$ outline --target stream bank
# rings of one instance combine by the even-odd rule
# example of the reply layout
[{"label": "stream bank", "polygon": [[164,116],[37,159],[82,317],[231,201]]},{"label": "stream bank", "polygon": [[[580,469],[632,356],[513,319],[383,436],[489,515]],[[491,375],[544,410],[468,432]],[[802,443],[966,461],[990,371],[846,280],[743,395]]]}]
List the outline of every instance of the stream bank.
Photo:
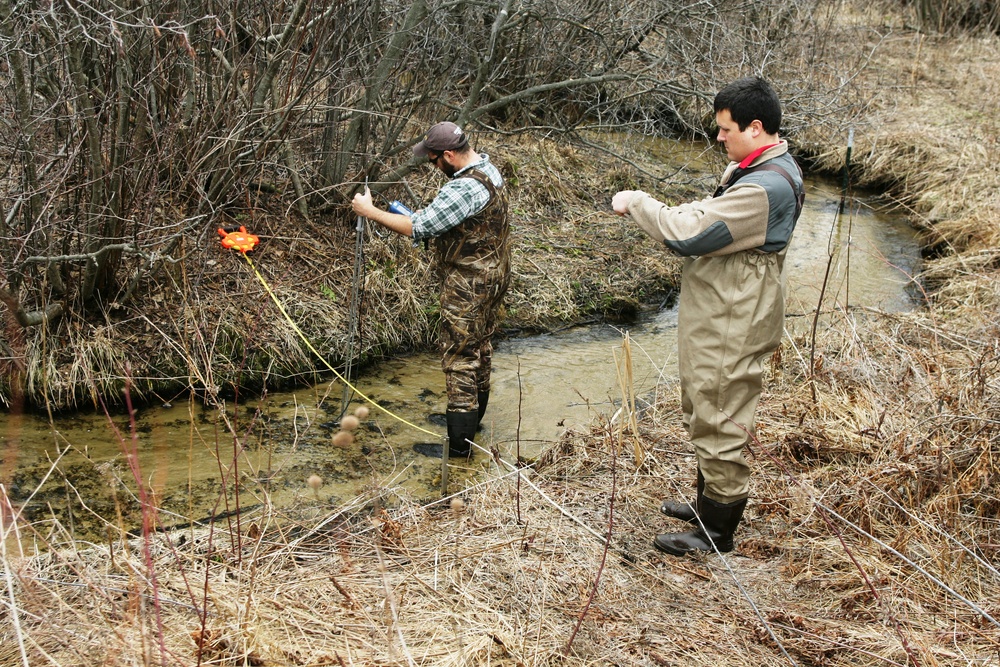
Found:
[{"label": "stream bank", "polygon": [[[331,440],[338,433],[344,387],[329,377],[307,388],[226,399],[219,409],[190,399],[136,409],[133,422],[124,415],[84,411],[51,419],[24,414],[0,429],[0,466],[10,500],[19,505],[24,519],[40,525],[53,521],[70,527],[78,539],[98,539],[108,518],[119,515],[129,531],[141,526],[141,503],[127,490],[135,473],[146,480],[161,512],[159,523],[166,527],[206,522],[234,511],[237,489],[254,508],[265,502],[282,508],[303,503],[338,507],[366,494],[366,489],[388,487],[424,500],[440,496],[440,462],[414,455],[412,445],[441,437],[443,429],[426,418],[447,408],[438,355],[423,351],[391,357],[361,370],[354,384],[371,402],[372,412],[345,447]],[[644,410],[676,390],[676,307],[663,304],[649,308],[628,322],[590,324],[537,335],[509,337],[496,343],[491,404],[476,443],[509,460],[534,460],[570,431],[586,432],[592,423],[607,423],[620,404],[621,389],[615,367],[627,332],[633,356],[632,389]],[[788,329],[790,340],[804,349],[824,281],[822,329],[837,312],[899,313],[909,311],[920,297],[911,280],[920,264],[919,241],[904,219],[879,211],[872,198],[851,198],[840,215],[840,194],[835,182],[808,179],[806,205],[788,254]],[[454,461],[455,489],[470,483],[488,467],[482,454],[471,462]],[[643,248],[649,255],[670,260],[669,253],[647,240]],[[310,489],[305,481],[315,475],[321,486]],[[366,402],[355,394],[349,410]]]}]

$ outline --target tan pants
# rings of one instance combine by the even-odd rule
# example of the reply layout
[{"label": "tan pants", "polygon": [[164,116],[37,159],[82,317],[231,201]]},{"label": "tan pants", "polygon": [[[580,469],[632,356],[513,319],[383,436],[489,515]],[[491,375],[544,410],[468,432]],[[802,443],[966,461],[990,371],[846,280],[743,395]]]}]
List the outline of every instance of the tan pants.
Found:
[{"label": "tan pants", "polygon": [[705,496],[726,504],[748,496],[749,467],[742,451],[754,430],[755,411],[762,391],[763,361],[777,348],[783,334],[784,318],[783,253],[765,254],[746,251],[724,256],[687,259],[683,268],[678,320],[678,348],[683,418],[696,453],[699,467],[705,479]]}]

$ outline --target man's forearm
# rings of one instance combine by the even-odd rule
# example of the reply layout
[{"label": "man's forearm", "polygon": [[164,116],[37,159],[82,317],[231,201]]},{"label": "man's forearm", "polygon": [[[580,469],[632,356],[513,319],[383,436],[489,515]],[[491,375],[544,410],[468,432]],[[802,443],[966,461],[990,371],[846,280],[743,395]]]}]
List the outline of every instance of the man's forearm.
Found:
[{"label": "man's forearm", "polygon": [[405,215],[392,213],[375,207],[372,207],[361,214],[367,218],[392,231],[403,236],[412,237],[413,230],[413,226],[411,218]]}]

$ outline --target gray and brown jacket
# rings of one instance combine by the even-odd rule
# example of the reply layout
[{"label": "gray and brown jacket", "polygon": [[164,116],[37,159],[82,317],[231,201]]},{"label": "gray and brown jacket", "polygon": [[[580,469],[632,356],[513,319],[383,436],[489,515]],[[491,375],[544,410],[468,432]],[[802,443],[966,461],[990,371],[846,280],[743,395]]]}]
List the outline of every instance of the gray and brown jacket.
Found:
[{"label": "gray and brown jacket", "polygon": [[[717,256],[748,250],[770,253],[784,250],[790,240],[797,216],[795,212],[802,192],[801,172],[788,151],[786,142],[782,141],[766,150],[751,163],[748,172],[722,194],[677,206],[667,206],[642,191],[636,192],[628,206],[629,213],[641,228],[653,238],[683,256]],[[739,166],[734,162],[728,166],[720,182],[724,186]],[[790,176],[796,188],[779,172],[759,168],[766,163],[781,168]]]}]

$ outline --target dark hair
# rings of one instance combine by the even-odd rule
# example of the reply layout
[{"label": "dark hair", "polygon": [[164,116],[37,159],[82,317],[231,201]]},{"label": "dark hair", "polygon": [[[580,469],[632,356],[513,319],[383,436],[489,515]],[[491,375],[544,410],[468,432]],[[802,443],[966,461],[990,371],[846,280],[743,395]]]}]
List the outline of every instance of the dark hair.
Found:
[{"label": "dark hair", "polygon": [[742,132],[754,120],[759,120],[767,134],[777,134],[781,125],[782,113],[780,104],[777,94],[768,82],[762,78],[754,76],[741,78],[727,85],[716,95],[714,102],[714,111],[718,113],[724,110],[728,110],[733,120]]}]

